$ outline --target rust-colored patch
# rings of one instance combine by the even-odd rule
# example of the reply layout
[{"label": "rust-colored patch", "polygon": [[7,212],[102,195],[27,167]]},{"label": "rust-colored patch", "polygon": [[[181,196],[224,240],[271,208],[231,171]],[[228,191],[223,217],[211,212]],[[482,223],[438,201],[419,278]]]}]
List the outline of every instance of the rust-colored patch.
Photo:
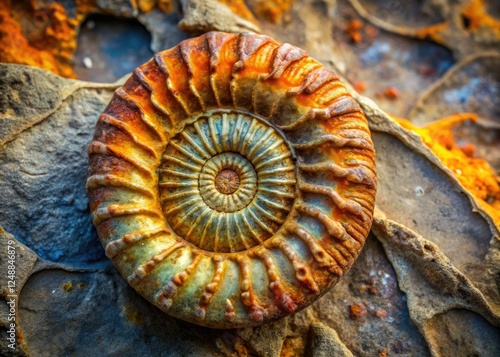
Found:
[{"label": "rust-colored patch", "polygon": [[362,30],[363,24],[360,19],[356,19],[349,22],[346,28],[346,32],[352,41],[352,42],[356,43],[360,43],[362,41],[362,37],[360,31]]},{"label": "rust-colored patch", "polygon": [[380,318],[386,318],[387,314],[387,312],[385,310],[381,309],[377,309],[373,311],[373,315]]},{"label": "rust-colored patch", "polygon": [[226,332],[222,336],[218,338],[216,342],[217,346],[221,352],[225,355],[229,355],[233,356],[244,357],[256,355],[256,353],[241,337],[237,336],[232,333]]},{"label": "rust-colored patch", "polygon": [[351,319],[355,320],[359,320],[364,319],[367,315],[367,310],[365,306],[361,304],[354,304],[349,306],[350,314]]},{"label": "rust-colored patch", "polygon": [[420,39],[424,39],[428,38],[440,44],[445,44],[445,42],[442,36],[442,32],[446,31],[448,29],[449,23],[447,22],[443,22],[438,24],[430,26],[420,29],[416,31],[415,36]]},{"label": "rust-colored patch", "polygon": [[368,292],[372,295],[376,295],[380,292],[379,291],[375,286],[376,280],[375,278],[371,278],[368,282],[369,283],[360,285],[359,292],[362,294],[366,292]]},{"label": "rust-colored patch", "polygon": [[250,356],[250,354],[249,350],[244,342],[240,340],[237,340],[234,346],[234,349],[237,354],[237,356],[243,356],[241,357]]},{"label": "rust-colored patch", "polygon": [[291,9],[294,0],[271,0],[267,1],[251,0],[248,2],[249,6],[256,15],[258,17],[276,24],[280,22],[285,14]]},{"label": "rust-colored patch", "polygon": [[287,336],[283,343],[283,346],[280,352],[280,357],[289,357],[300,356],[304,355],[306,347],[306,339],[302,336]]},{"label": "rust-colored patch", "polygon": [[374,38],[378,35],[379,31],[377,28],[369,24],[364,23],[361,19],[352,19],[347,25],[344,30],[347,35],[352,43],[357,44],[366,43],[364,44],[369,44],[373,42]]},{"label": "rust-colored patch", "polygon": [[469,144],[463,147],[458,147],[455,142],[451,131],[452,127],[467,121],[475,122],[478,118],[476,114],[468,113],[463,113],[444,118],[423,128],[418,128],[412,125],[409,121],[402,119],[396,120],[404,127],[415,132],[422,137],[423,141],[455,175],[463,186],[477,198],[483,209],[489,213],[495,220],[496,222],[500,222],[500,187],[498,181],[499,179],[489,164],[483,159],[474,156],[475,151],[473,145]]}]

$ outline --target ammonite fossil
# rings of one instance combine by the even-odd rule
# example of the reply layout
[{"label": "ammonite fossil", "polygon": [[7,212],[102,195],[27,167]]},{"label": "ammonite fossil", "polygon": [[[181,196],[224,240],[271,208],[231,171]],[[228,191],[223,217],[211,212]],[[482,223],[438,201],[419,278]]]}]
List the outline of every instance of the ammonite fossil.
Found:
[{"label": "ammonite fossil", "polygon": [[107,254],[122,275],[136,291],[167,313],[187,321],[216,328],[228,328],[252,326],[273,320],[305,307],[332,287],[349,268],[361,249],[371,227],[376,181],[374,151],[366,120],[359,107],[333,73],[300,49],[289,44],[280,44],[266,36],[247,33],[237,34],[210,32],[200,37],[187,40],[159,54],[136,70],[124,86],[116,90],[114,97],[98,120],[93,141],[89,147],[90,165],[87,185],[93,221]]}]

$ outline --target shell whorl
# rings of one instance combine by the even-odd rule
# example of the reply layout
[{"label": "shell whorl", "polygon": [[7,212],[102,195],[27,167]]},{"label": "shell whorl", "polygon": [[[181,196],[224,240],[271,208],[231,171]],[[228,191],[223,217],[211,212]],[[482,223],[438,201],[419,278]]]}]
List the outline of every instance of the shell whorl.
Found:
[{"label": "shell whorl", "polygon": [[159,54],[136,70],[123,87],[119,88],[97,123],[94,139],[89,148],[89,173],[87,185],[93,222],[109,257],[120,272],[140,294],[169,314],[191,322],[217,328],[230,328],[252,326],[279,318],[306,306],[323,294],[347,271],[359,253],[371,227],[376,183],[374,152],[367,124],[362,112],[335,75],[300,49],[288,44],[280,44],[266,36],[246,33],[236,34],[211,32],[197,38],[187,40]]},{"label": "shell whorl", "polygon": [[232,110],[213,110],[199,117],[195,117],[194,123],[187,126],[169,142],[159,167],[159,177],[160,199],[167,222],[178,235],[196,246],[206,250],[218,252],[234,252],[247,249],[262,242],[276,233],[290,211],[295,195],[295,166],[292,159],[292,152],[285,140],[271,125],[251,114]]}]

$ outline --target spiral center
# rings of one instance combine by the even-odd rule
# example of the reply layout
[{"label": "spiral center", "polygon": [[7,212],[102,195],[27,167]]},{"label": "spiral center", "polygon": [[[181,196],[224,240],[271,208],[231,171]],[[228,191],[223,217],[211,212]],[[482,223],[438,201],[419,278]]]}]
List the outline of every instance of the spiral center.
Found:
[{"label": "spiral center", "polygon": [[245,250],[261,243],[276,234],[287,218],[296,197],[295,169],[292,152],[285,139],[274,127],[263,119],[252,114],[228,110],[206,112],[172,138],[162,155],[162,161],[158,169],[160,196],[163,212],[167,221],[178,236],[207,251],[220,252],[235,252]]},{"label": "spiral center", "polygon": [[207,205],[218,212],[233,212],[241,210],[249,204],[255,196],[257,189],[257,175],[251,163],[246,158],[239,154],[232,152],[224,152],[211,157],[203,166],[200,171],[199,180],[199,191],[202,198]]},{"label": "spiral center", "polygon": [[215,179],[215,186],[218,191],[224,194],[228,195],[233,193],[239,188],[240,184],[240,179],[238,173],[231,169],[224,169],[218,173]]}]

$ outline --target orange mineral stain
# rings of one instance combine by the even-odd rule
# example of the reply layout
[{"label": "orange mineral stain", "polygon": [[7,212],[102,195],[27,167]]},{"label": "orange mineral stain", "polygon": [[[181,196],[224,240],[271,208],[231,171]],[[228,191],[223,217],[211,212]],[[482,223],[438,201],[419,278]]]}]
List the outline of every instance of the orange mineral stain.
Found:
[{"label": "orange mineral stain", "polygon": [[257,17],[264,19],[274,24],[276,24],[280,22],[285,14],[291,9],[294,0],[271,0],[267,1],[255,0],[251,0],[248,2],[250,7]]},{"label": "orange mineral stain", "polygon": [[435,153],[445,166],[449,168],[455,175],[463,186],[476,197],[481,207],[498,223],[500,223],[500,188],[498,178],[488,162],[481,158],[474,157],[474,146],[470,144],[463,147],[458,147],[455,142],[451,131],[452,127],[467,121],[475,122],[478,118],[476,114],[468,113],[463,113],[450,116],[428,125],[422,128],[418,128],[412,125],[408,120],[402,119],[396,119],[400,124],[407,129],[411,130],[418,134],[426,145]]},{"label": "orange mineral stain", "polygon": [[348,26],[347,24],[346,32],[352,41],[352,42],[356,43],[360,43],[362,40],[361,31],[363,27],[363,23],[359,20],[357,19],[349,22]]},{"label": "orange mineral stain", "polygon": [[76,78],[73,69],[72,57],[76,47],[77,28],[84,19],[95,7],[92,0],[77,0],[76,18],[67,17],[65,8],[59,3],[39,4],[35,2],[20,4],[8,0],[0,3],[0,43],[0,62],[23,64],[43,68],[62,76],[70,78]]},{"label": "orange mineral stain", "polygon": [[354,304],[349,306],[350,314],[351,319],[356,320],[360,320],[364,319],[367,315],[367,311],[364,305],[360,304]]},{"label": "orange mineral stain", "polygon": [[168,13],[172,11],[173,7],[172,0],[133,0],[131,1],[133,5],[133,6],[137,7],[142,13],[147,13],[152,11],[156,8],[158,8],[161,12]]},{"label": "orange mineral stain", "polygon": [[438,24],[426,27],[423,28],[416,31],[415,36],[420,39],[430,39],[440,44],[445,44],[445,42],[442,36],[442,33],[446,31],[448,29],[449,23],[447,22],[443,22]]},{"label": "orange mineral stain", "polygon": [[488,14],[484,0],[471,0],[468,6],[464,8],[462,12],[462,16],[469,21],[468,27],[473,33],[482,27],[490,28],[496,35],[496,37],[500,39],[500,22]]}]

